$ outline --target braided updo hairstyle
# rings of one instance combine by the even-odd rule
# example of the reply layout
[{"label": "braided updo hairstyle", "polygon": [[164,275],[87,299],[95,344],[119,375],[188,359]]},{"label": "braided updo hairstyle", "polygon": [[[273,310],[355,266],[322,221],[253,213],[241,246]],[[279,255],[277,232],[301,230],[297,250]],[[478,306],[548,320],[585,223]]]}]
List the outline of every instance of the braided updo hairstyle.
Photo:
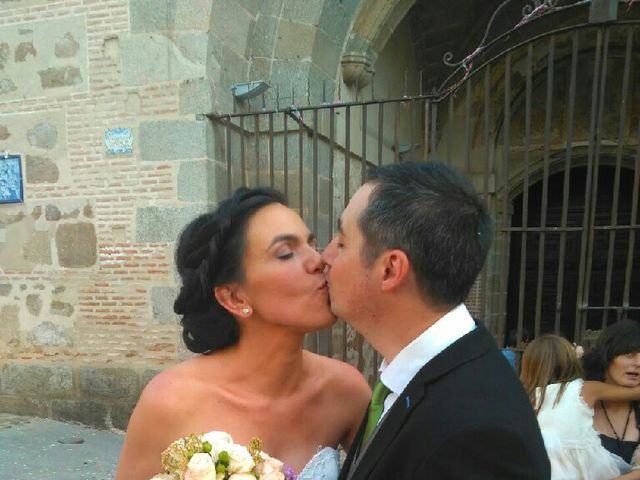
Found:
[{"label": "braided updo hairstyle", "polygon": [[237,321],[216,299],[213,291],[215,287],[231,282],[242,281],[244,274],[242,267],[246,244],[246,232],[248,220],[260,209],[270,204],[277,203],[286,205],[286,200],[280,192],[269,188],[256,188],[250,189],[242,187],[235,191],[232,196],[222,201],[214,211],[200,215],[188,224],[179,236],[175,259],[178,272],[183,283],[173,307],[177,314],[182,315],[183,339],[188,349],[195,353],[210,353],[234,344],[239,339],[239,326]]}]

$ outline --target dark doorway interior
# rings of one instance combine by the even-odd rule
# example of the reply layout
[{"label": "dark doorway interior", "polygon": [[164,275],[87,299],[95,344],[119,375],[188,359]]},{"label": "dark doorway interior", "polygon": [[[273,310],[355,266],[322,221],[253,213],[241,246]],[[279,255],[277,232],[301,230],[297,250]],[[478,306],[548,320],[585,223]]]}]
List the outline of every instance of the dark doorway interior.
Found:
[{"label": "dark doorway interior", "polygon": [[[587,167],[576,167],[571,170],[567,216],[567,227],[582,227],[585,208],[591,208],[591,202],[596,201],[596,219],[582,231],[566,232],[564,260],[560,258],[562,236],[559,231],[553,231],[551,227],[561,227],[565,171],[549,176],[546,228],[544,232],[545,251],[542,265],[543,271],[541,293],[540,333],[555,332],[556,318],[559,310],[559,324],[558,333],[573,341],[576,321],[582,241],[582,235],[593,233],[592,265],[590,277],[587,281],[588,297],[584,303],[590,307],[605,306],[605,295],[609,292],[608,306],[623,306],[630,241],[630,229],[616,229],[609,284],[607,289],[607,268],[611,229],[600,230],[596,227],[630,224],[634,175],[632,170],[621,169],[617,218],[614,223],[612,216],[615,180],[615,166],[600,166],[598,173],[597,197],[585,198]],[[539,231],[511,232],[506,332],[507,336],[517,328],[520,300],[523,304],[522,313],[524,330],[532,336],[535,330],[536,305],[538,296],[539,254],[543,234]],[[520,194],[513,201],[512,227],[522,227],[525,214],[528,228],[541,227],[543,185],[541,180],[529,188],[527,213],[523,212],[524,195]],[[610,323],[623,316],[640,320],[640,311],[588,309],[584,329],[599,330],[603,322]],[[636,239],[631,258],[632,272],[629,287],[629,305],[640,307],[640,232],[636,231]],[[564,279],[559,290],[558,273],[561,265],[564,269]],[[526,241],[525,259],[522,263],[522,241]],[[525,269],[524,282],[521,286],[521,267]]]}]

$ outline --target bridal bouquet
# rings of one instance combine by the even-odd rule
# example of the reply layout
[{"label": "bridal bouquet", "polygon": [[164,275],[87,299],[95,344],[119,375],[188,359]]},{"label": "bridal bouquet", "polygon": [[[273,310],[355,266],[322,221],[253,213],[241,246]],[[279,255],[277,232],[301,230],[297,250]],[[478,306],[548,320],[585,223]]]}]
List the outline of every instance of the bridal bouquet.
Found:
[{"label": "bridal bouquet", "polygon": [[202,435],[190,435],[174,441],[162,454],[163,473],[155,476],[150,480],[295,480],[296,476],[292,470],[281,462],[262,451],[261,440],[253,438],[247,447],[234,443],[231,436],[225,432],[213,431]]}]

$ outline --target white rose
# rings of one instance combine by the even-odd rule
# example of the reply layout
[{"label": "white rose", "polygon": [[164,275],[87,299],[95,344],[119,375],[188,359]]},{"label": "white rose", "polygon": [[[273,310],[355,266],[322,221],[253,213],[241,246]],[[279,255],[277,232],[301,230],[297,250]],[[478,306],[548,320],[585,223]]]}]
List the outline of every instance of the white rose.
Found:
[{"label": "white rose", "polygon": [[207,441],[212,447],[211,455],[213,459],[217,461],[218,456],[221,451],[226,450],[228,446],[233,444],[233,439],[228,433],[220,431],[212,431],[205,434],[201,436],[202,442]]},{"label": "white rose", "polygon": [[281,472],[268,472],[270,473],[261,474],[260,476],[260,480],[285,480],[285,475]]},{"label": "white rose", "polygon": [[216,474],[216,480],[224,480],[225,474],[226,476],[225,472],[221,472]]},{"label": "white rose", "polygon": [[185,480],[216,480],[216,474],[215,465],[210,455],[205,453],[197,453],[193,455],[188,464],[188,469],[185,475]]},{"label": "white rose", "polygon": [[253,474],[249,473],[235,473],[237,474],[232,474],[229,478],[229,480],[256,480],[256,478]]},{"label": "white rose", "polygon": [[[235,444],[230,444],[225,449],[229,455],[229,465],[227,470],[230,474],[241,473],[248,473],[252,471],[255,465],[252,457],[248,450],[243,446]],[[247,477],[251,479],[256,477]],[[235,480],[241,480],[240,478]]]},{"label": "white rose", "polygon": [[150,480],[174,480],[175,478],[174,476],[169,474],[163,473],[159,474],[158,474],[151,478]]},{"label": "white rose", "polygon": [[277,473],[282,472],[283,467],[283,463],[279,460],[270,456],[264,452],[260,452],[260,457],[262,461],[256,466],[256,472],[260,475],[261,479],[265,474]]}]

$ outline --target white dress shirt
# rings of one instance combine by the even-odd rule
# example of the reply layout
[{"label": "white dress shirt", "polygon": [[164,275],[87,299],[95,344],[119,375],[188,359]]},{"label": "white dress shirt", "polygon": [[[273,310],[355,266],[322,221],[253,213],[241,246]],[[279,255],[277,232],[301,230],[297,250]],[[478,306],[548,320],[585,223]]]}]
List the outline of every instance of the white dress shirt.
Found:
[{"label": "white dress shirt", "polygon": [[421,334],[398,353],[396,357],[388,364],[384,359],[379,369],[381,381],[392,391],[385,397],[382,419],[409,383],[423,366],[456,341],[476,328],[475,323],[465,305],[461,303],[429,327]]}]

